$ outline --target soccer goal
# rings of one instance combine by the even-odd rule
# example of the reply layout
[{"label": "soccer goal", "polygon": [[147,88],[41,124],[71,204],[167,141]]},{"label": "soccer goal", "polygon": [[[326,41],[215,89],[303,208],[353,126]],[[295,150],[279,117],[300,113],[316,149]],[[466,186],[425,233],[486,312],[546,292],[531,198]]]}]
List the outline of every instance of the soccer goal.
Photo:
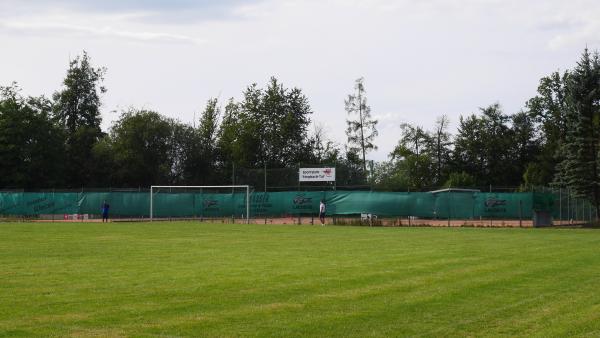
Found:
[{"label": "soccer goal", "polygon": [[150,186],[150,220],[181,219],[219,219],[231,218],[232,220],[241,219],[248,223],[250,222],[250,186],[246,185],[231,185],[227,186]]}]

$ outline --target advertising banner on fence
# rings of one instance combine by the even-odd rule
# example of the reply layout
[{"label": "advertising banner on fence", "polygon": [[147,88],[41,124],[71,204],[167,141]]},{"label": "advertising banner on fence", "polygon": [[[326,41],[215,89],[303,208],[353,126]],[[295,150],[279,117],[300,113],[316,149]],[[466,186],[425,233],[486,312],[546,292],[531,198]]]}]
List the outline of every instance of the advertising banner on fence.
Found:
[{"label": "advertising banner on fence", "polygon": [[330,182],[335,181],[335,168],[299,168],[299,182]]}]

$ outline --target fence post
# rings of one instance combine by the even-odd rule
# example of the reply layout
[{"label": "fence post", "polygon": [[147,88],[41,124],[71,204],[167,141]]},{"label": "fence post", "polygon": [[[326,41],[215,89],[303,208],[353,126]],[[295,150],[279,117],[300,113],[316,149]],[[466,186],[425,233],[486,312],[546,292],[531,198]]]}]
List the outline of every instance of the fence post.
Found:
[{"label": "fence post", "polygon": [[[262,201],[263,206],[264,206],[264,202],[267,195],[267,166],[265,161],[264,176],[264,195]],[[267,214],[265,211],[265,218],[264,223],[267,224]],[[266,208],[265,209],[266,211]]]},{"label": "fence post", "polygon": [[571,189],[567,188],[567,216],[569,224],[571,223],[571,210],[570,206],[571,202],[570,195],[570,190]]},{"label": "fence post", "polygon": [[559,224],[562,225],[562,187],[559,187]]},{"label": "fence post", "polygon": [[[493,216],[490,215],[490,227],[493,227]],[[492,190],[492,186],[490,183],[490,189],[489,191],[491,194]]]},{"label": "fence post", "polygon": [[574,212],[573,218],[575,218],[575,222],[576,224],[578,220],[579,221],[577,216],[580,216],[577,213],[577,198],[575,198],[575,201],[572,201],[576,204],[573,207],[573,214]]},{"label": "fence post", "polygon": [[519,227],[522,227],[522,200],[519,200]]},{"label": "fence post", "polygon": [[448,227],[452,226],[451,225],[451,199],[452,195],[451,190],[448,190],[448,199],[447,197],[448,205]]}]

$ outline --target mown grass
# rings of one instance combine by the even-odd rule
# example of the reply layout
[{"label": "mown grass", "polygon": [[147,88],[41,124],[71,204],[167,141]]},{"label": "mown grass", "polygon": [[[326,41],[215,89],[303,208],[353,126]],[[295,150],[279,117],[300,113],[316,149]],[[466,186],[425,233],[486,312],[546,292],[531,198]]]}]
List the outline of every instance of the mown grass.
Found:
[{"label": "mown grass", "polygon": [[0,223],[0,336],[303,336],[375,337],[398,336],[600,336],[600,234],[599,230],[391,228],[201,224],[192,222],[155,223],[63,224]]}]

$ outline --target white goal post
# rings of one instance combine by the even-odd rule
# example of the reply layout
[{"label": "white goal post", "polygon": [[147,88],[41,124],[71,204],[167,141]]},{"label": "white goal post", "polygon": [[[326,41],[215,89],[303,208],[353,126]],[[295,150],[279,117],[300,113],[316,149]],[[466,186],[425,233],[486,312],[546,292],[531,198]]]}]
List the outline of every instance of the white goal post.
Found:
[{"label": "white goal post", "polygon": [[250,185],[227,185],[223,186],[150,186],[150,221],[153,221],[154,211],[153,213],[154,205],[154,191],[157,189],[234,189],[238,188],[245,189],[245,193],[246,211],[245,215],[246,223],[250,223]]}]

